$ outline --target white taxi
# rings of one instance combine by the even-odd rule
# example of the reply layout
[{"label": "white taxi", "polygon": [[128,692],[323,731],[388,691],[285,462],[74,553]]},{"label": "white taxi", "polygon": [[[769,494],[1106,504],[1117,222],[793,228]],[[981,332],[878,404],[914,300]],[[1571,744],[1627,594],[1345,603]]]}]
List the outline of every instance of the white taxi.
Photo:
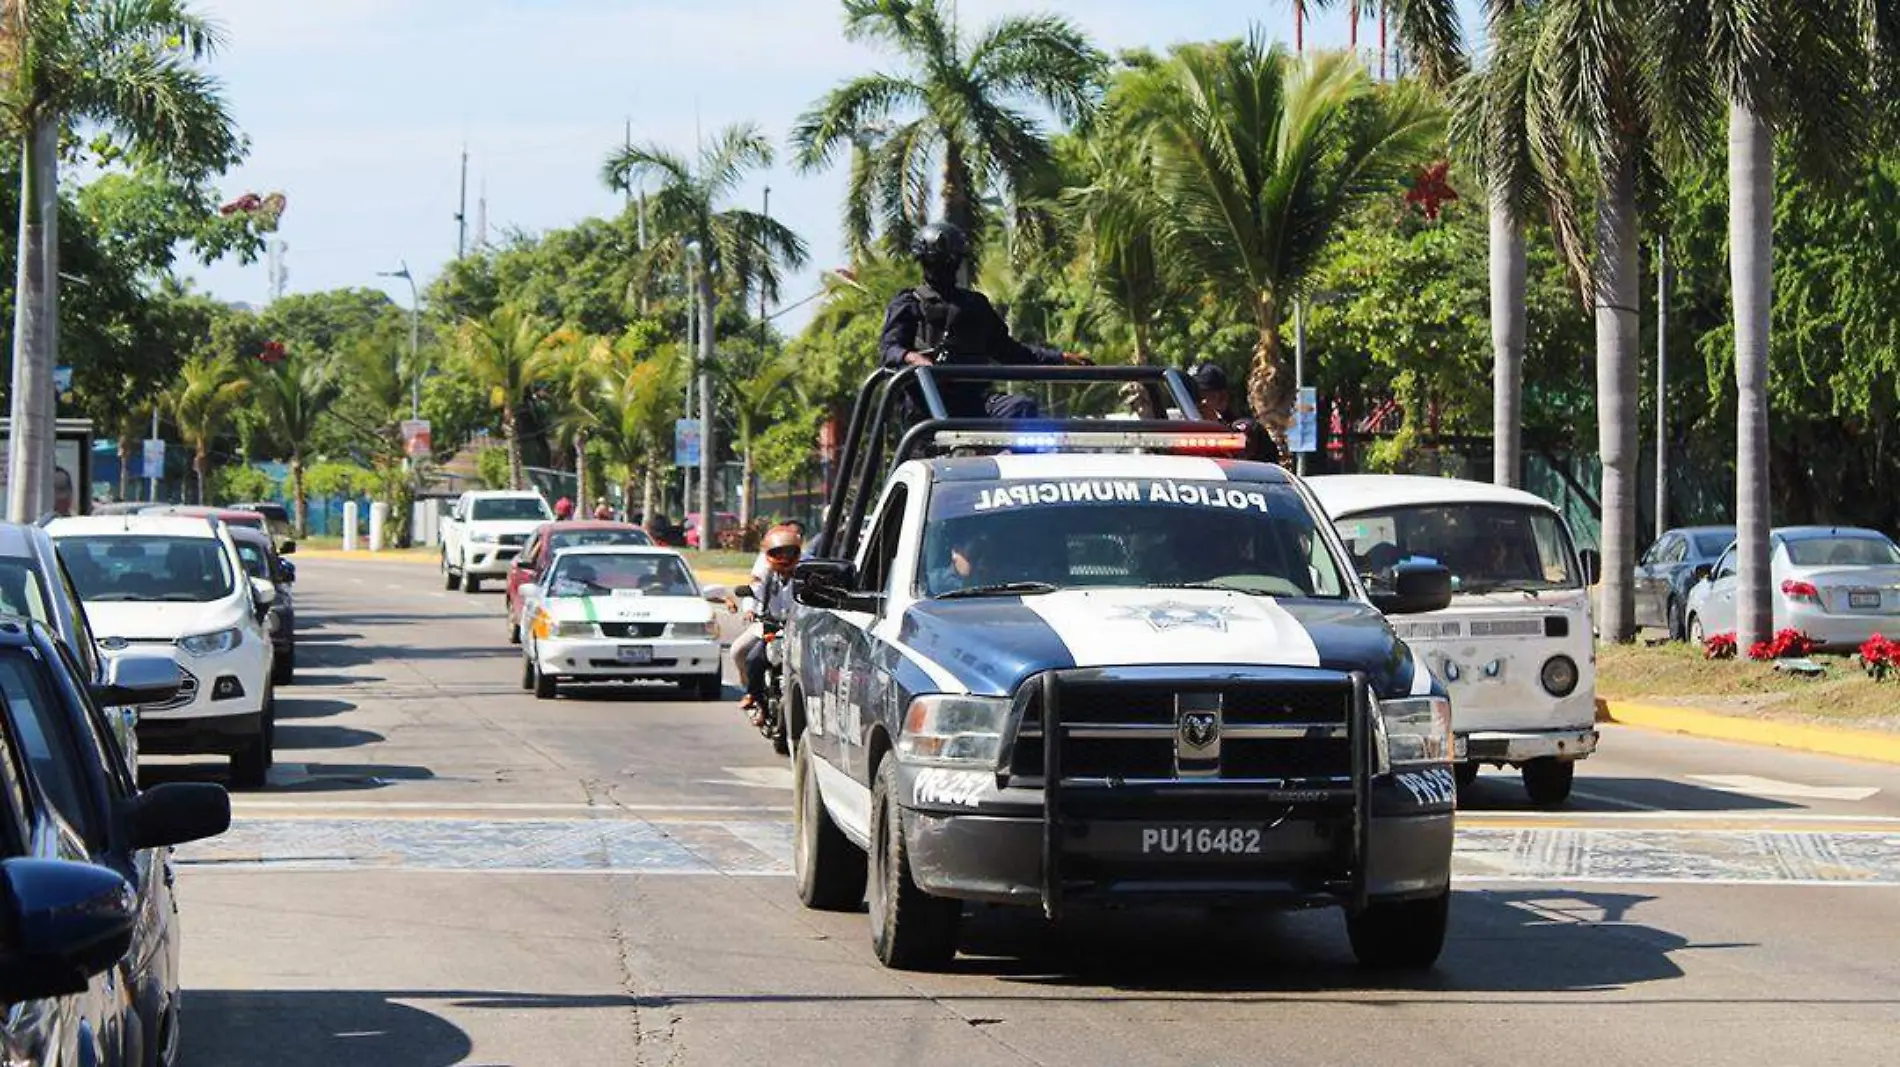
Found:
[{"label": "white taxi", "polygon": [[1593,629],[1589,589],[1598,568],[1596,552],[1576,552],[1568,526],[1555,506],[1530,493],[1486,483],[1446,478],[1387,475],[1343,475],[1310,477],[1306,482],[1331,517],[1367,587],[1376,589],[1396,563],[1423,558],[1450,568],[1454,580],[1450,607],[1391,621],[1395,632],[1424,657],[1451,697],[1460,784],[1469,784],[1483,763],[1518,768],[1532,802],[1552,806],[1569,798],[1576,762],[1596,749]]},{"label": "white taxi", "polygon": [[721,692],[720,640],[712,606],[684,559],[675,551],[661,546],[583,546],[557,551],[542,583],[521,586],[523,685],[542,699],[554,699],[561,684],[656,679],[678,681],[702,699],[717,699]]}]

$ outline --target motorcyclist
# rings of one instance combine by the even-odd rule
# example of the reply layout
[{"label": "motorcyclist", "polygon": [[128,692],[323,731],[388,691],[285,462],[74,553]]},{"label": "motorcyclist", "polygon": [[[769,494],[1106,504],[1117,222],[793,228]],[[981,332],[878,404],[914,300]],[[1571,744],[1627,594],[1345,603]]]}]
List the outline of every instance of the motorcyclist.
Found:
[{"label": "motorcyclist", "polygon": [[[938,364],[1086,365],[1091,362],[1083,355],[1017,341],[1010,335],[1008,326],[983,294],[961,286],[957,277],[968,256],[968,240],[961,229],[948,223],[928,223],[914,237],[910,251],[922,270],[923,284],[900,292],[889,304],[881,336],[880,355],[883,366],[895,369],[908,365],[927,366]],[[948,416],[960,418],[1035,418],[1038,406],[1029,397],[993,391],[983,382],[942,383],[940,387]],[[922,410],[912,402],[912,415]]]},{"label": "motorcyclist", "polygon": [[1227,374],[1218,364],[1203,362],[1191,370],[1189,377],[1196,389],[1201,417],[1206,420],[1224,423],[1245,434],[1246,444],[1243,458],[1272,463],[1281,463],[1283,459],[1279,447],[1266,427],[1256,419],[1248,417],[1235,417],[1231,406],[1232,395]]},{"label": "motorcyclist", "polygon": [[[741,677],[745,677],[748,658],[754,646],[761,639],[761,626],[754,621],[733,641],[730,652],[735,669]],[[770,569],[770,562],[762,542],[762,546],[751,569],[750,576],[755,588],[763,582]],[[781,526],[793,530],[802,541],[806,529],[802,521],[794,519],[785,521]],[[737,599],[729,595],[726,599],[726,605],[729,611],[739,611]],[[806,543],[805,548],[808,556],[810,545]]]},{"label": "motorcyclist", "polygon": [[[802,553],[802,537],[788,526],[777,526],[767,532],[761,545],[769,562],[765,575],[754,587],[751,607],[746,614],[746,622],[767,618],[782,622],[788,617],[792,604],[792,580],[794,571]],[[746,694],[739,705],[748,712],[755,727],[763,722],[767,667],[766,642],[760,639],[747,653],[745,674]]]},{"label": "motorcyclist", "polygon": [[574,505],[570,499],[564,496],[555,503],[554,512],[557,521],[567,521],[573,517]]},{"label": "motorcyclist", "polygon": [[605,498],[598,498],[596,504],[593,515],[596,520],[605,521],[612,520],[614,516],[613,509]]}]

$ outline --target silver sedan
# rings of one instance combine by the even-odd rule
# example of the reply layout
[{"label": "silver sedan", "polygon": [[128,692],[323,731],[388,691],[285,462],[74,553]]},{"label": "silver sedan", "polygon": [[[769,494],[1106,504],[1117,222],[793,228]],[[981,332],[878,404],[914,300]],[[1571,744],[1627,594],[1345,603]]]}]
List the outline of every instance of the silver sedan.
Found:
[{"label": "silver sedan", "polygon": [[[1900,547],[1878,531],[1847,527],[1784,527],[1771,533],[1771,580],[1775,629],[1794,628],[1826,648],[1855,648],[1877,632],[1900,639]],[[1736,630],[1736,604],[1739,582],[1735,547],[1732,543],[1690,592],[1686,610],[1690,639],[1699,643],[1707,636]]]}]

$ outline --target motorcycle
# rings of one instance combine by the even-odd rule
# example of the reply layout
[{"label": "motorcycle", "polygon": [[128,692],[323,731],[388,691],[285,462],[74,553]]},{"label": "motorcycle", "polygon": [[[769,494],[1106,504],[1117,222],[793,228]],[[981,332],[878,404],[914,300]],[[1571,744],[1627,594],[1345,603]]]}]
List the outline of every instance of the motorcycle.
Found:
[{"label": "motorcycle", "polygon": [[[785,624],[783,620],[760,614],[758,618],[766,660],[764,692],[757,726],[762,736],[768,740],[778,755],[790,754],[785,722],[783,689]],[[749,585],[733,590],[736,597],[755,598],[755,593]]]}]

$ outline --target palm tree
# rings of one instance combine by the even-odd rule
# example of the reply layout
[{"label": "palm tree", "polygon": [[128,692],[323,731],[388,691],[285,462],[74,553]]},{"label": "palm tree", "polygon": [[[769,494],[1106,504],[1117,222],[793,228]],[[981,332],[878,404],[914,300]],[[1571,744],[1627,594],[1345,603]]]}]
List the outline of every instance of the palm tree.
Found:
[{"label": "palm tree", "polygon": [[235,130],[215,82],[195,67],[221,43],[217,28],[176,0],[114,0],[110,4],[80,0],[16,0],[5,8],[6,83],[0,86],[0,129],[22,145],[22,204],[16,283],[8,515],[12,521],[32,521],[52,501],[58,292],[58,142],[68,122],[100,127],[132,148],[195,174],[223,169],[239,155]]},{"label": "palm tree", "polygon": [[782,411],[789,401],[803,406],[803,396],[798,380],[799,365],[781,352],[771,352],[761,356],[753,366],[744,368],[729,380],[727,390],[731,400],[742,461],[739,521],[741,529],[749,529],[754,510],[753,449],[757,435],[776,412]]},{"label": "palm tree", "polygon": [[1730,227],[1729,240],[1737,393],[1736,518],[1738,575],[1737,640],[1741,648],[1769,638],[1773,630],[1768,443],[1768,369],[1776,133],[1790,136],[1797,147],[1792,159],[1811,175],[1822,179],[1843,177],[1865,142],[1864,104],[1870,89],[1868,43],[1880,48],[1890,44],[1895,5],[1888,3],[1811,2],[1765,5],[1735,0],[1669,0],[1657,11],[1676,88],[1686,105],[1727,105]]},{"label": "palm tree", "polygon": [[1355,210],[1397,188],[1400,178],[1429,157],[1444,126],[1439,111],[1416,86],[1376,87],[1353,56],[1321,53],[1299,62],[1266,45],[1258,30],[1244,43],[1180,46],[1168,65],[1172,83],[1155,103],[1152,119],[1158,185],[1172,216],[1164,238],[1175,257],[1198,276],[1214,299],[1242,299],[1258,330],[1248,394],[1255,414],[1283,432],[1292,407],[1291,377],[1281,365],[1281,319],[1323,254]]},{"label": "palm tree", "polygon": [[687,359],[678,347],[665,348],[637,359],[632,351],[641,345],[621,340],[602,363],[598,384],[588,406],[594,417],[592,432],[611,462],[622,468],[627,499],[632,500],[635,476],[639,475],[643,516],[654,515],[655,471],[667,461],[674,421],[679,415]]},{"label": "palm tree", "polygon": [[1091,112],[1106,69],[1106,59],[1071,22],[1052,16],[1016,16],[998,20],[971,41],[962,38],[952,4],[939,0],[844,0],[846,37],[879,44],[898,53],[911,67],[907,75],[873,73],[841,84],[798,119],[791,136],[801,170],[827,166],[842,147],[853,149],[853,178],[846,208],[847,241],[854,250],[869,246],[871,219],[880,216],[890,248],[902,251],[915,228],[927,220],[933,176],[943,219],[964,229],[979,248],[990,221],[982,205],[986,197],[1005,192],[1013,201],[1029,181],[1052,165],[1049,143],[1026,107],[1044,108],[1066,123]]},{"label": "palm tree", "polygon": [[546,322],[512,304],[503,304],[485,317],[464,320],[458,332],[458,345],[466,373],[489,394],[491,404],[500,410],[504,438],[508,452],[512,488],[518,490],[523,487],[523,467],[517,429],[518,407],[526,398],[546,360],[544,354],[553,332]]},{"label": "palm tree", "polygon": [[1183,286],[1162,250],[1159,236],[1168,218],[1167,206],[1154,185],[1152,146],[1143,140],[1103,130],[1086,144],[1086,165],[1091,176],[1089,184],[1069,190],[1063,198],[1076,219],[1094,294],[1128,330],[1131,342],[1130,361],[1138,366],[1149,363],[1153,353],[1152,336],[1156,317],[1179,298]]},{"label": "palm tree", "polygon": [[327,365],[299,349],[293,349],[276,365],[263,364],[253,373],[251,390],[255,407],[273,436],[289,451],[295,532],[299,538],[307,535],[307,499],[305,483],[305,449],[316,433],[318,424],[343,389]]},{"label": "palm tree", "polygon": [[598,389],[605,359],[610,355],[611,345],[606,338],[581,333],[571,328],[563,328],[549,338],[538,376],[547,382],[549,394],[554,403],[553,430],[563,444],[573,449],[577,486],[575,498],[577,513],[584,510],[589,480],[588,457],[590,434],[597,417],[590,407],[590,400]]},{"label": "palm tree", "polygon": [[178,378],[164,399],[178,425],[181,438],[193,451],[193,466],[197,488],[197,504],[205,504],[210,446],[229,416],[250,390],[251,384],[232,358],[199,353],[187,359],[181,367]]},{"label": "palm tree", "polygon": [[755,290],[775,299],[780,284],[780,265],[798,267],[806,261],[806,245],[789,227],[755,211],[723,206],[750,172],[770,167],[774,155],[770,142],[755,124],[735,124],[717,133],[693,162],[658,145],[634,146],[613,152],[604,166],[603,177],[608,187],[626,192],[655,180],[659,186],[649,194],[649,246],[643,254],[640,275],[650,279],[658,271],[676,272],[691,261],[699,322],[698,369],[702,399],[700,499],[701,545],[716,545],[712,487],[716,436],[711,404],[711,389],[716,347],[716,313],[721,288],[741,296]]}]

